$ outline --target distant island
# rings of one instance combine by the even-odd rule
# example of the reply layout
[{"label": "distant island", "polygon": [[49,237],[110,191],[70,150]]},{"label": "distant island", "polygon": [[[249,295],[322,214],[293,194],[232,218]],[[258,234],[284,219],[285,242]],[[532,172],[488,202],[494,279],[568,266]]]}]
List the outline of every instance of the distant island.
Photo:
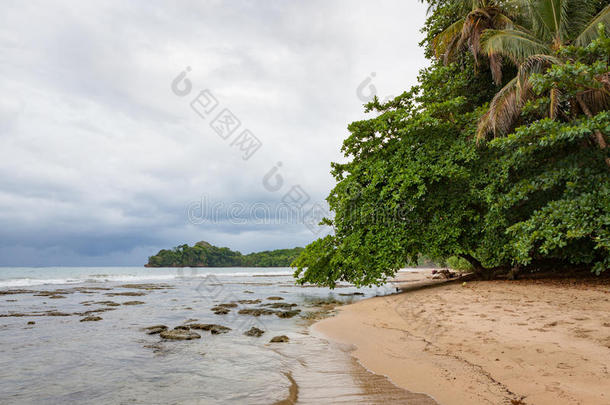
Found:
[{"label": "distant island", "polygon": [[244,255],[238,251],[234,251],[226,247],[218,247],[204,241],[199,241],[192,247],[186,244],[181,245],[171,249],[162,249],[155,256],[150,256],[148,262],[144,267],[257,267],[289,267],[292,262],[297,258],[304,248],[300,247],[296,247],[292,249],[283,249],[268,251],[257,252]]}]

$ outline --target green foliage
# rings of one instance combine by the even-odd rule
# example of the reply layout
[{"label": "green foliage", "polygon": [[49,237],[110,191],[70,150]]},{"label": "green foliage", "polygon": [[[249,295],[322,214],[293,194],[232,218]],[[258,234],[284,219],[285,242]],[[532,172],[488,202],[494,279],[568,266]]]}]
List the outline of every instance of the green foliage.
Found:
[{"label": "green foliage", "polygon": [[[586,267],[598,273],[610,267],[610,178],[608,166],[609,149],[600,147],[600,134],[610,135],[610,114],[605,106],[607,94],[609,42],[600,28],[599,38],[584,48],[572,46],[560,48],[557,56],[546,60],[558,62],[531,76],[531,96],[519,119],[521,126],[508,136],[478,144],[473,140],[479,120],[497,91],[489,69],[475,70],[472,55],[464,53],[459,61],[445,67],[438,60],[420,74],[418,86],[385,104],[374,101],[366,106],[366,111],[378,113],[374,118],[352,123],[342,149],[348,162],[332,164],[332,173],[337,182],[327,199],[335,217],[325,221],[333,227],[334,233],[310,244],[293,263],[298,282],[335,286],[337,281],[347,281],[359,285],[381,284],[403,266],[416,264],[418,257],[446,258],[454,265],[490,275],[507,272],[516,265],[530,272],[545,268]],[[426,27],[429,42],[453,20],[446,14],[454,10],[448,1],[435,7]],[[579,100],[590,106],[586,112]]]},{"label": "green foliage", "polygon": [[149,257],[147,267],[288,267],[303,250],[303,248],[283,249],[271,251],[265,251],[243,255],[239,252],[233,251],[226,247],[216,247],[202,240],[191,247],[187,245],[181,245],[171,250],[164,249],[160,251],[156,255]]},{"label": "green foliage", "polygon": [[473,270],[473,266],[466,260],[460,257],[454,256],[450,256],[446,261],[446,265],[450,268],[457,271],[464,272],[472,271]]}]

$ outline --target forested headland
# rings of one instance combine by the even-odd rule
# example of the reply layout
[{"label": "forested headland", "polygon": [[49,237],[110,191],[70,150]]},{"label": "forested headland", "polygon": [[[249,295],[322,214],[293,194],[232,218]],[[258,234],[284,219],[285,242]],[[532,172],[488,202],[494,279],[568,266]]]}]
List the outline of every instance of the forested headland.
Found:
[{"label": "forested headland", "polygon": [[610,6],[606,0],[429,0],[429,14],[424,26],[423,46],[432,65],[420,72],[418,85],[384,104],[376,98],[364,108],[374,117],[349,124],[349,135],[341,148],[348,162],[331,164],[336,183],[327,200],[334,215],[324,221],[334,232],[309,244],[293,264],[298,282],[334,286],[338,279],[360,285],[377,284],[422,256],[442,260],[458,257],[468,262],[481,278],[507,277],[514,278],[524,274],[581,270],[599,275],[610,268],[610,86]]},{"label": "forested headland", "polygon": [[220,247],[214,246],[204,241],[199,241],[194,246],[182,245],[178,246],[172,249],[164,249],[149,258],[146,267],[288,267],[304,249],[300,247],[290,249],[282,249],[258,252],[242,255],[239,251],[234,251],[226,247]]}]

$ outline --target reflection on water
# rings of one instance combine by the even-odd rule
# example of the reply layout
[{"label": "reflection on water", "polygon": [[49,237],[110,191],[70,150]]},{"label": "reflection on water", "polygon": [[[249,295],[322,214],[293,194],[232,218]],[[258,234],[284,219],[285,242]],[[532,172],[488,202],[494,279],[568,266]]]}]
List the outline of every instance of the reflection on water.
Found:
[{"label": "reflection on water", "polygon": [[[408,393],[395,387],[384,378],[369,373],[357,364],[345,350],[307,333],[308,319],[329,310],[328,302],[349,302],[362,297],[345,295],[357,290],[351,287],[335,289],[296,287],[292,282],[290,269],[207,269],[179,272],[174,269],[110,268],[54,268],[50,269],[0,269],[0,390],[3,402],[63,404],[75,402],[83,404],[164,403],[198,404],[245,403],[292,403],[296,397],[299,403],[380,403],[386,401],[417,404],[432,403],[425,397]],[[172,328],[186,322],[213,323],[233,328],[229,333],[216,335],[200,330],[201,339],[185,341],[167,341],[156,335],[147,335],[141,328],[161,324]],[[254,317],[236,313],[243,308],[273,308],[264,304],[278,303],[295,304],[301,312],[293,318],[283,318],[275,314]],[[240,304],[223,315],[216,315],[210,309],[216,305],[239,300],[262,300],[258,303]],[[253,326],[266,330],[261,338],[244,336],[243,332]],[[270,344],[268,340],[277,335],[287,335],[291,342]],[[361,289],[368,296],[384,293],[385,289]],[[93,322],[80,322],[87,315],[100,316],[101,320]],[[279,296],[283,300],[267,300],[271,296]]]}]

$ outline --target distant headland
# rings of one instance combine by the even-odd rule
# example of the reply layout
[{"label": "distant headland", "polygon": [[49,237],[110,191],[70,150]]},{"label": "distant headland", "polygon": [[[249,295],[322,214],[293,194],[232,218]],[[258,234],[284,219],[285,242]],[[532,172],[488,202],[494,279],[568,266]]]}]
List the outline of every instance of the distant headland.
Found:
[{"label": "distant headland", "polygon": [[204,241],[199,241],[192,247],[184,244],[171,249],[162,249],[155,255],[149,257],[148,262],[144,267],[260,267],[289,267],[292,262],[299,256],[303,249],[302,247],[296,247],[292,249],[283,249],[259,252],[243,255],[238,251],[234,251],[226,247],[218,247]]}]

